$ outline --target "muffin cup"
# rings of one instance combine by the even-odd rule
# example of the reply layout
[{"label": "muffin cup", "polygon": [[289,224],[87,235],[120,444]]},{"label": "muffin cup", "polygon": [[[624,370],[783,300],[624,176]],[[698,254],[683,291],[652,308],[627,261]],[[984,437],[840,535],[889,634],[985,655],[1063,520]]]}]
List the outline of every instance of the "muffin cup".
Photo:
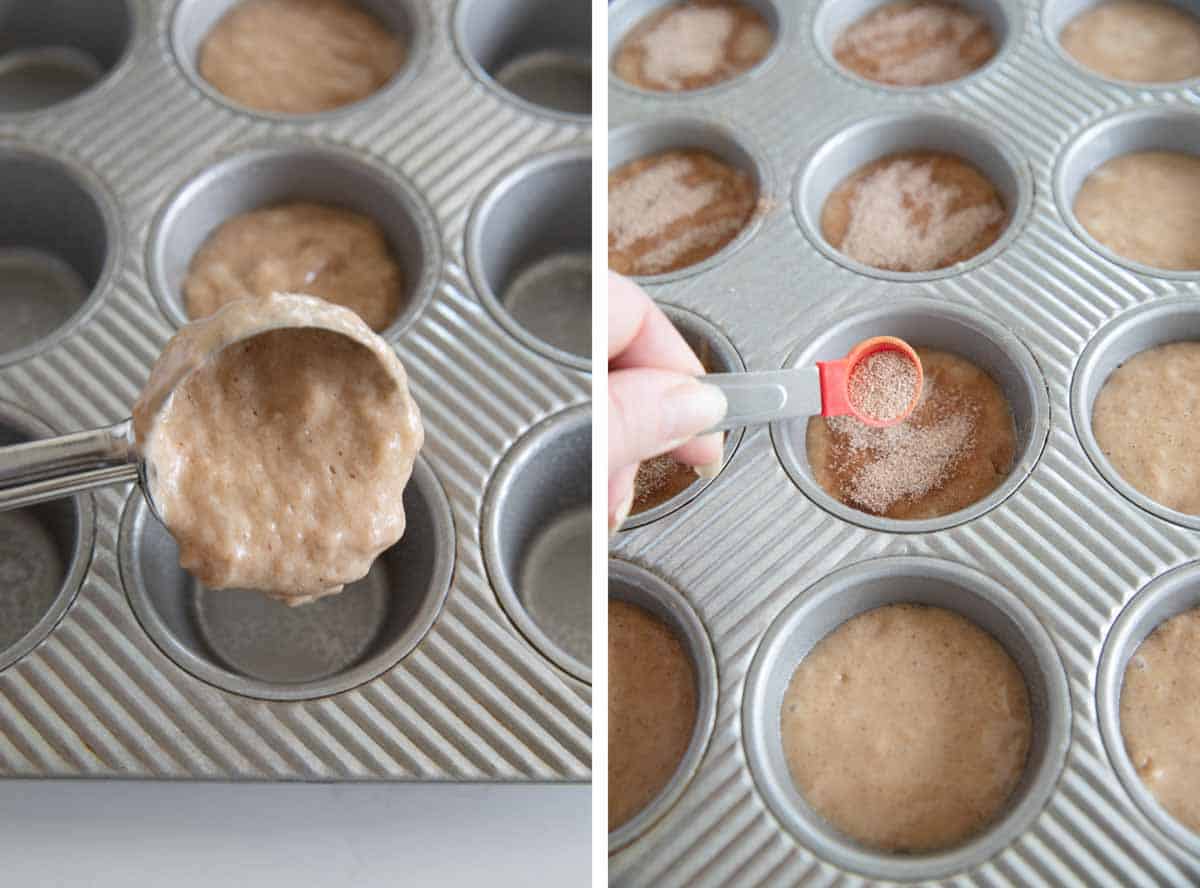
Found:
[{"label": "muffin cup", "polygon": [[[888,557],[863,562],[835,571],[795,598],[772,623],[756,653],[749,672],[742,707],[743,731],[749,766],[758,789],[772,812],[797,841],[837,867],[866,877],[901,881],[945,878],[983,862],[1016,840],[1037,818],[1052,795],[1065,762],[1071,734],[1071,707],[1066,675],[1051,637],[1019,597],[986,575],[959,564],[928,557]],[[933,853],[893,854],[863,846],[838,832],[808,805],[792,778],[783,751],[779,722],[784,693],[798,665],[819,641],[852,617],[881,606],[904,602],[932,605],[959,613],[998,640],[1019,667],[1029,692],[1033,730],[1025,773],[997,818],[981,832],[957,847]]]}]

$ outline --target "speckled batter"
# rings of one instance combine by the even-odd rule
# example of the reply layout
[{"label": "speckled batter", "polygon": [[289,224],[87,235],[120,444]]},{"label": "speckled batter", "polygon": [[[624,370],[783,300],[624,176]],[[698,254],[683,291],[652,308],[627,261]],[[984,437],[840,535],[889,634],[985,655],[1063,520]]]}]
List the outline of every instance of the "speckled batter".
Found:
[{"label": "speckled batter", "polygon": [[1135,82],[1175,82],[1200,76],[1200,20],[1174,5],[1142,0],[1116,0],[1102,3],[1081,12],[1063,28],[1059,38],[1064,51],[1084,66],[1106,77]]}]

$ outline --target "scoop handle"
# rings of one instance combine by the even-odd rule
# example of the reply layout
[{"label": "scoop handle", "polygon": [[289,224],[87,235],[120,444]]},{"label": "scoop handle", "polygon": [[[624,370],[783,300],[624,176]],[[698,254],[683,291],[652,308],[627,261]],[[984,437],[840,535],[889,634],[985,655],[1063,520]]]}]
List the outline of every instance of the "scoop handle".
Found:
[{"label": "scoop handle", "polygon": [[744,426],[765,424],[784,419],[820,414],[822,410],[821,380],[817,366],[766,371],[708,374],[700,378],[703,382],[717,386],[724,392],[728,405],[725,418],[708,432],[721,431]]},{"label": "scoop handle", "polygon": [[131,421],[125,420],[115,425],[56,437],[0,447],[0,511],[18,508],[79,493],[97,487],[134,481],[139,477],[138,458],[133,444]]}]

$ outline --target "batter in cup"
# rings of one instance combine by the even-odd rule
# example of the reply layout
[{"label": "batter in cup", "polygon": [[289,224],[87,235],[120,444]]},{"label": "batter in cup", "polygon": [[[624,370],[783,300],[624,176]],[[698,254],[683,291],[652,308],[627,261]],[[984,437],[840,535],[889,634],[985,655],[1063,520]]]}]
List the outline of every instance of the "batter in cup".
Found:
[{"label": "batter in cup", "polygon": [[132,412],[136,444],[148,467],[148,493],[179,547],[180,564],[206,587],[255,589],[294,605],[334,593],[366,575],[376,557],[399,540],[405,529],[403,494],[424,436],[419,411],[410,394],[405,370],[392,350],[351,311],[307,296],[277,295],[233,302],[209,318],[183,327],[165,348]]},{"label": "batter in cup", "polygon": [[407,46],[364,9],[352,0],[242,0],[220,19],[201,44],[198,56],[198,73],[218,91],[240,105],[259,111],[295,114],[311,114],[338,108],[364,99],[384,86],[404,66]]},{"label": "batter in cup", "polygon": [[1200,76],[1200,20],[1174,5],[1144,0],[1115,0],[1086,9],[1070,21],[1059,35],[1062,48],[1079,63],[1105,77],[1134,82],[1176,82]]}]

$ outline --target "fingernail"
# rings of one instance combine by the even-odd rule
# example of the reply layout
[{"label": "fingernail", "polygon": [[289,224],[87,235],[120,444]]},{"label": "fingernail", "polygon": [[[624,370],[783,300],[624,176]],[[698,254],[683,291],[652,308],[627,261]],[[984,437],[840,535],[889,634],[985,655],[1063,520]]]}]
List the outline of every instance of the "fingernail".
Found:
[{"label": "fingernail", "polygon": [[705,480],[710,480],[715,479],[720,472],[723,465],[723,458],[718,458],[717,460],[695,467],[695,470],[699,477]]},{"label": "fingernail", "polygon": [[666,391],[662,404],[670,429],[685,440],[714,426],[724,418],[727,410],[727,401],[721,389],[698,381],[691,381]]},{"label": "fingernail", "polygon": [[627,518],[631,510],[633,498],[633,492],[619,503],[615,511],[613,518],[613,523],[610,527],[610,538],[616,535]]}]

